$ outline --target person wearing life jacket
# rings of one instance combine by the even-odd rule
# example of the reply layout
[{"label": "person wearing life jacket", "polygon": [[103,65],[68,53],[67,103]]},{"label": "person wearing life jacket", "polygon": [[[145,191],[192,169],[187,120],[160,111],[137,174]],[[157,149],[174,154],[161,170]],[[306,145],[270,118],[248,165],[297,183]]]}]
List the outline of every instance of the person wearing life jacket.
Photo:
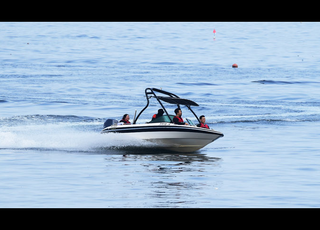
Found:
[{"label": "person wearing life jacket", "polygon": [[159,109],[157,114],[154,114],[152,118],[152,120],[153,120],[159,117],[163,116],[164,112],[163,109]]},{"label": "person wearing life jacket", "polygon": [[122,118],[123,119],[119,121],[122,122],[126,125],[130,125],[131,123],[129,121],[130,118],[128,114],[124,114]]},{"label": "person wearing life jacket", "polygon": [[199,119],[200,119],[200,124],[197,125],[197,127],[200,127],[209,129],[209,126],[206,124],[205,123],[206,120],[204,115],[201,115]]},{"label": "person wearing life jacket", "polygon": [[182,112],[180,108],[176,108],[178,109],[174,109],[176,110],[174,111],[176,115],[173,119],[173,123],[175,124],[182,125],[189,125],[189,124],[184,122],[181,116],[182,116]]}]

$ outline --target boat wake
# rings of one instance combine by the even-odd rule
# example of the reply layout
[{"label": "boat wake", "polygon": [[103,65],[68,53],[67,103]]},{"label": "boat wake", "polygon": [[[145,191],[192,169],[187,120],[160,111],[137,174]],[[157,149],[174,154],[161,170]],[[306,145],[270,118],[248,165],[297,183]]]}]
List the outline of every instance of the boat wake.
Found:
[{"label": "boat wake", "polygon": [[[65,122],[64,123],[54,124],[38,124],[15,126],[2,127],[0,134],[0,149],[16,149],[48,151],[48,150],[52,151],[91,152],[98,152],[110,150],[117,150],[135,148],[143,146],[150,146],[154,144],[145,141],[137,140],[133,138],[128,138],[124,139],[120,136],[113,134],[105,135],[101,135],[99,131],[92,130],[92,127],[85,128],[84,124]],[[92,125],[91,123],[86,126]]]}]

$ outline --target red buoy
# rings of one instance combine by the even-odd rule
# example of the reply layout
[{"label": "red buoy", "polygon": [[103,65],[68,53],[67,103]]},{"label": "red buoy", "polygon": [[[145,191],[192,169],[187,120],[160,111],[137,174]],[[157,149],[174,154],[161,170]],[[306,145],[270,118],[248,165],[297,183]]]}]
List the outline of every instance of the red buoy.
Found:
[{"label": "red buoy", "polygon": [[238,66],[235,62],[232,66],[232,68],[238,68]]}]

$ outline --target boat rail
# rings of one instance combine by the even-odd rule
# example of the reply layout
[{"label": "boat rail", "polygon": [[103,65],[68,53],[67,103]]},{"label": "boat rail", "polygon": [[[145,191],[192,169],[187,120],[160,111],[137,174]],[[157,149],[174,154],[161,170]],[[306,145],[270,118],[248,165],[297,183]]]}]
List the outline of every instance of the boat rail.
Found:
[{"label": "boat rail", "polygon": [[[187,99],[180,98],[180,97],[172,93],[165,91],[161,89],[153,88],[147,88],[145,89],[145,93],[147,100],[147,104],[134,119],[133,124],[136,124],[136,122],[140,116],[145,110],[149,105],[149,101],[152,97],[156,98],[158,102],[161,106],[171,123],[173,123],[173,116],[168,113],[161,101],[168,102],[166,103],[172,104],[176,104],[180,109],[180,105],[184,105],[191,111],[198,121],[200,124],[200,121],[198,117],[195,113],[191,108],[191,106],[199,106],[197,103],[191,100]],[[157,96],[155,92],[160,93],[168,96]]]}]

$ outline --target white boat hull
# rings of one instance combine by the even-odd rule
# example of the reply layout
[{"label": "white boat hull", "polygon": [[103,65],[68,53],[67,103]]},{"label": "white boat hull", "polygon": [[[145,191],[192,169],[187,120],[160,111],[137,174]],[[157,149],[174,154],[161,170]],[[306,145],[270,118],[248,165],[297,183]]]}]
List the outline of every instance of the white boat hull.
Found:
[{"label": "white boat hull", "polygon": [[223,134],[217,131],[211,129],[201,128],[195,126],[191,126],[179,125],[168,123],[155,123],[153,124],[138,124],[134,125],[112,126],[104,129],[101,133],[119,133],[143,140],[149,141],[153,143],[156,143],[157,147],[166,149],[177,152],[192,152],[196,151],[200,149],[219,138],[223,136]]}]

